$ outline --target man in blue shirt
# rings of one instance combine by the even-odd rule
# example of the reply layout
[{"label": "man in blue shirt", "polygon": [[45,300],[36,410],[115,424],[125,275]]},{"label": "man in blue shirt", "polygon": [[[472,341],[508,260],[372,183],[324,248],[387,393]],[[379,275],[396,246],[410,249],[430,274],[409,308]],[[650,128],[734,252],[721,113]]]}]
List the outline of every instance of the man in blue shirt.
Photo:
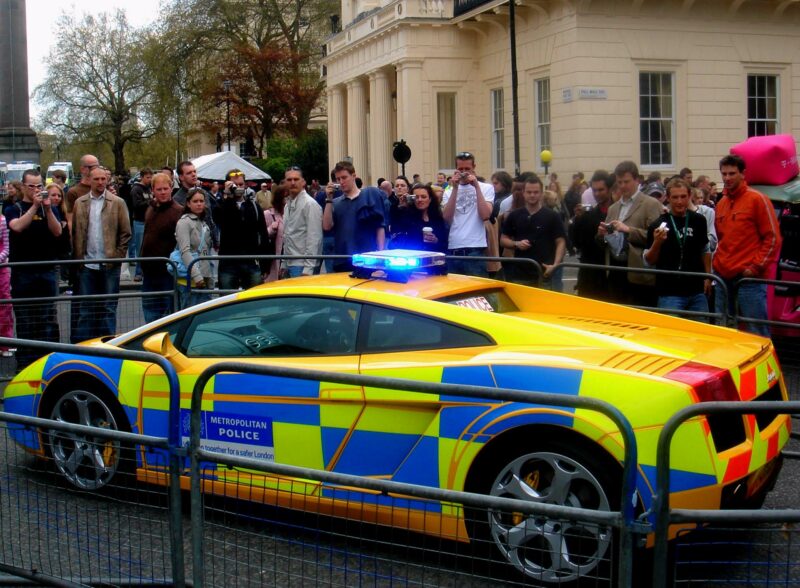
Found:
[{"label": "man in blue shirt", "polygon": [[[343,161],[336,164],[334,171],[336,183],[343,194],[334,198],[336,188],[334,183],[329,183],[326,187],[326,196],[323,217],[323,230],[333,230],[335,241],[335,254],[352,256],[352,254],[385,249],[385,229],[388,223],[385,212],[382,192],[376,187],[357,188],[354,166],[349,162]],[[349,260],[335,260],[334,271],[349,271],[352,267]]]}]

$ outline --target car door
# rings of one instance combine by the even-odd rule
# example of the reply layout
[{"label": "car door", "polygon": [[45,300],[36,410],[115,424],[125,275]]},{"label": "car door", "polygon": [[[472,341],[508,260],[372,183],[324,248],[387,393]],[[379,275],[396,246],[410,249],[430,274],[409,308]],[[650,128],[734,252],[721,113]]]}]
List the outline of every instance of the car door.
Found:
[{"label": "car door", "polygon": [[[181,436],[188,443],[190,398],[193,386],[202,371],[220,361],[230,360],[259,365],[274,365],[357,374],[356,336],[361,305],[335,298],[307,296],[275,296],[236,300],[195,313],[175,334],[175,346],[182,355],[176,364],[181,388]],[[363,408],[363,392],[360,386],[242,373],[222,373],[214,376],[207,385],[202,404],[202,445],[204,449],[222,454],[257,458],[325,470],[336,460]],[[165,381],[158,368],[152,367],[143,396],[145,402],[150,398],[150,411],[144,404],[142,413],[147,429],[158,430],[165,426]],[[162,410],[151,410],[154,395],[161,399]]]},{"label": "car door", "polygon": [[[453,446],[460,430],[486,409],[468,399],[366,387],[364,391],[365,406],[348,444],[335,467],[337,471],[392,479],[439,487],[439,459],[441,442]],[[494,342],[484,334],[449,322],[395,308],[364,304],[362,312],[359,344],[361,352],[360,374],[394,377],[430,382],[464,383],[494,386],[488,365],[472,364],[473,357],[494,347]]]}]

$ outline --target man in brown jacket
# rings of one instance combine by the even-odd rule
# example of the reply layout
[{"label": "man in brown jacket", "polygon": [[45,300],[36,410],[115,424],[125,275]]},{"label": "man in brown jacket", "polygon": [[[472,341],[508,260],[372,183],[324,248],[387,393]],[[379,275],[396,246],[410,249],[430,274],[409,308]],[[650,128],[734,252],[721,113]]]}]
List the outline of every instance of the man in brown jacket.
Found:
[{"label": "man in brown jacket", "polygon": [[[621,198],[609,207],[606,219],[598,228],[598,238],[606,242],[607,257],[611,266],[626,267],[630,270],[644,268],[643,251],[647,243],[647,228],[663,213],[663,206],[658,200],[641,192],[638,185],[639,172],[635,163],[631,161],[622,161],[615,169],[616,182]],[[612,271],[609,276],[609,285],[612,298],[617,302],[642,306],[655,307],[657,303],[657,293],[655,289],[655,275],[635,272]]]},{"label": "man in brown jacket", "polygon": [[73,258],[88,261],[78,269],[77,291],[81,295],[109,294],[110,298],[86,300],[79,303],[79,321],[73,333],[72,340],[76,342],[100,336],[116,334],[116,309],[118,301],[116,296],[119,292],[120,264],[93,263],[89,260],[114,259],[125,259],[131,234],[129,213],[123,200],[107,191],[107,173],[97,166],[90,171],[90,192],[76,200],[73,210],[72,226]]}]

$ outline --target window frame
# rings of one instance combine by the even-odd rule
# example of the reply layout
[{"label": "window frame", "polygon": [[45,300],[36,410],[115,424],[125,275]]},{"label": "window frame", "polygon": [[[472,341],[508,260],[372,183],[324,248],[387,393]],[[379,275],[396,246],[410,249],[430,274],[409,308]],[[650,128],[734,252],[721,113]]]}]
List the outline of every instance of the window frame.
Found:
[{"label": "window frame", "polygon": [[[781,133],[781,76],[779,72],[759,71],[747,71],[745,78],[745,99],[746,121],[746,137],[774,135]],[[773,96],[764,96],[764,100],[774,99],[774,111],[775,115],[774,119],[766,118],[751,117],[750,104],[751,99],[750,88],[750,82],[751,78],[772,78],[775,82],[775,91]],[[759,133],[758,132],[751,134],[750,129],[751,123],[758,124],[767,124],[771,122],[775,124],[773,132]],[[757,100],[762,97],[757,95],[751,98]]]},{"label": "window frame", "polygon": [[[451,169],[455,160],[455,156],[457,148],[458,119],[457,115],[458,93],[453,89],[443,89],[435,91],[437,126],[437,147],[438,169]],[[442,102],[440,102],[440,96],[442,101],[451,99],[452,111],[448,113],[443,113]],[[445,145],[445,138],[448,133],[443,132],[443,122],[448,127],[452,136],[452,143],[449,145]],[[448,120],[444,121],[444,114],[448,116]]]},{"label": "window frame", "polygon": [[505,115],[504,104],[505,96],[503,87],[498,87],[490,89],[490,114],[491,136],[491,153],[493,168],[495,170],[505,169]]},{"label": "window frame", "polygon": [[[638,108],[638,114],[637,118],[639,130],[638,137],[638,147],[640,166],[645,169],[673,169],[678,158],[677,151],[678,144],[677,129],[677,90],[678,78],[676,69],[665,69],[646,67],[642,67],[637,70],[636,83],[636,92]],[[661,116],[657,117],[650,116],[645,117],[642,108],[642,100],[643,96],[641,89],[643,75],[654,76],[669,76],[670,84],[670,117]],[[654,163],[650,161],[645,161],[643,150],[644,144],[651,145],[655,142],[649,140],[645,142],[642,131],[642,125],[646,122],[662,122],[669,121],[670,143],[670,161]],[[647,97],[659,97],[664,95],[649,93]]]},{"label": "window frame", "polygon": [[[552,148],[552,110],[551,87],[551,81],[549,76],[541,76],[533,80],[534,100],[534,151],[538,156],[543,150]],[[543,121],[542,116],[542,106],[544,103],[547,107],[547,122]],[[546,99],[542,100],[545,96],[541,89],[545,82],[547,86]],[[547,143],[542,138],[542,131],[546,128],[547,134]]]}]

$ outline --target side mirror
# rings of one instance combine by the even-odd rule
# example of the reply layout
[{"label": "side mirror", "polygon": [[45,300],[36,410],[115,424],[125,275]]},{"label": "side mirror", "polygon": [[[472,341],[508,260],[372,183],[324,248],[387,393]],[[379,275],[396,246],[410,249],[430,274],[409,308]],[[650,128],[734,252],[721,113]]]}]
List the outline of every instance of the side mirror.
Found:
[{"label": "side mirror", "polygon": [[174,365],[179,372],[189,367],[189,361],[172,343],[168,332],[159,332],[147,338],[143,343],[143,347],[146,351],[163,356]]}]

